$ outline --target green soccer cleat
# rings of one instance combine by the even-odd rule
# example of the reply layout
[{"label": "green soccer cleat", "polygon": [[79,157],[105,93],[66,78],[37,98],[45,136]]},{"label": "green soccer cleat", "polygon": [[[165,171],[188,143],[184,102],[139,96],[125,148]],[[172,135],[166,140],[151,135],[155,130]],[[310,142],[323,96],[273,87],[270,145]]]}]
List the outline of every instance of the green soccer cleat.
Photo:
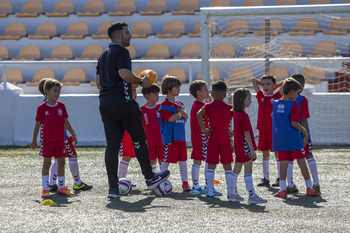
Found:
[{"label": "green soccer cleat", "polygon": [[92,189],[92,186],[85,184],[87,183],[81,182],[81,184],[79,185],[74,184],[73,187],[74,190],[84,191],[88,191],[88,190]]},{"label": "green soccer cleat", "polygon": [[318,184],[314,184],[313,187],[316,191],[320,193],[320,185]]},{"label": "green soccer cleat", "polygon": [[299,191],[297,187],[296,186],[295,184],[293,187],[291,187],[288,185],[286,189],[287,191],[287,193],[297,193]]}]

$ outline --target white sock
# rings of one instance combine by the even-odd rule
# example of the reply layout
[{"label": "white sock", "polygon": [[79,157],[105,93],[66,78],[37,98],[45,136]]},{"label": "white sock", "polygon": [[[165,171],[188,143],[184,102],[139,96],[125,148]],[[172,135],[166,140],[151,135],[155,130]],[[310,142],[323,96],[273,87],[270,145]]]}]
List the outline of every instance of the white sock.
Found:
[{"label": "white sock", "polygon": [[200,166],[195,164],[194,165],[193,163],[191,172],[192,176],[193,188],[198,189],[200,187],[199,182],[199,174]]},{"label": "white sock", "polygon": [[287,178],[288,184],[290,187],[294,187],[293,178],[293,161],[290,161],[287,169]]},{"label": "white sock", "polygon": [[270,180],[269,177],[269,158],[263,158],[262,161],[263,169],[263,173],[264,177],[266,180]]},{"label": "white sock", "polygon": [[72,175],[74,179],[74,183],[77,185],[80,185],[82,182],[80,178],[79,168],[77,158],[73,158],[69,159],[69,167]]},{"label": "white sock", "polygon": [[225,171],[225,176],[227,187],[227,195],[230,196],[232,194],[233,190],[233,183],[234,175],[233,171],[229,170],[231,171]]},{"label": "white sock", "polygon": [[57,174],[58,164],[57,159],[54,159],[54,162],[51,167],[50,178],[50,180],[49,185],[51,186],[57,183]]},{"label": "white sock", "polygon": [[157,165],[155,164],[150,165],[152,166],[152,172],[154,172],[155,173],[157,169]]},{"label": "white sock", "polygon": [[48,181],[49,183],[49,175],[43,175],[42,178],[42,185],[44,190],[50,190],[49,185]]},{"label": "white sock", "polygon": [[207,173],[208,167],[208,163],[205,163],[205,168],[204,172],[205,178],[205,185],[207,188]]},{"label": "white sock", "polygon": [[167,170],[168,170],[169,164],[170,163],[166,162],[163,161],[161,165],[161,172],[163,172]]},{"label": "white sock", "polygon": [[128,166],[129,166],[129,162],[127,162],[123,160],[121,160],[119,166],[119,178],[126,178],[127,174]]},{"label": "white sock", "polygon": [[255,188],[254,190],[252,175],[250,174],[245,174],[244,176],[245,186],[246,184],[246,189],[248,192],[250,197],[254,197],[256,195],[255,192]]},{"label": "white sock", "polygon": [[278,159],[276,159],[277,169],[277,175],[278,173],[277,178],[280,178],[280,161],[279,163]]},{"label": "white sock", "polygon": [[306,187],[312,189],[313,187],[312,188],[312,183],[311,179],[307,179],[309,180],[305,180]]},{"label": "white sock", "polygon": [[282,191],[286,190],[286,180],[280,180],[280,190]]},{"label": "white sock", "polygon": [[65,187],[65,176],[58,176],[58,189],[60,189],[64,187]]},{"label": "white sock", "polygon": [[237,194],[237,183],[238,175],[240,174],[233,173],[232,182],[232,187],[231,194]]},{"label": "white sock", "polygon": [[312,175],[313,180],[313,184],[319,184],[318,174],[316,161],[315,160],[314,158],[309,158],[311,159],[307,159],[308,164],[310,171]]},{"label": "white sock", "polygon": [[183,183],[184,181],[188,182],[187,166],[187,161],[178,161],[180,172],[181,178]]},{"label": "white sock", "polygon": [[208,195],[213,196],[214,184],[215,170],[211,169],[207,169],[207,173],[206,171],[207,177],[207,183],[208,191]]}]

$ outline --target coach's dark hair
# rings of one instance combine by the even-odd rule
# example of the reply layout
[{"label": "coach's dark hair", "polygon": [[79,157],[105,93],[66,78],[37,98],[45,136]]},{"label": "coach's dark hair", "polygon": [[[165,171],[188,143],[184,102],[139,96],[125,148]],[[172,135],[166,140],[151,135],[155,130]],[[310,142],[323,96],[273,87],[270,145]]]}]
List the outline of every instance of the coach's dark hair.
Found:
[{"label": "coach's dark hair", "polygon": [[276,78],[274,76],[265,74],[266,75],[261,76],[260,81],[267,79],[270,79],[274,85],[275,83],[276,85]]},{"label": "coach's dark hair", "polygon": [[207,84],[205,81],[201,80],[196,80],[192,82],[189,87],[190,94],[194,97],[197,98],[197,91],[200,91],[201,90],[203,86]]},{"label": "coach's dark hair", "polygon": [[157,85],[153,84],[151,86],[146,88],[146,86],[144,89],[144,86],[141,90],[141,91],[143,95],[143,96],[148,95],[152,93],[158,93],[160,92],[160,88]]},{"label": "coach's dark hair", "polygon": [[108,31],[108,35],[111,40],[113,40],[115,37],[115,33],[118,33],[118,31],[122,30],[124,26],[128,26],[128,24],[122,21],[118,21],[113,23],[109,26]]},{"label": "coach's dark hair", "polygon": [[303,75],[299,73],[294,73],[296,74],[292,74],[291,77],[292,78],[293,78],[300,83],[301,86],[304,86],[305,84],[305,79]]},{"label": "coach's dark hair", "polygon": [[49,80],[54,80],[53,78],[47,77],[48,78],[44,78],[40,80],[38,86],[39,92],[45,96],[44,86],[46,81]]},{"label": "coach's dark hair", "polygon": [[166,95],[167,94],[170,92],[173,87],[179,87],[181,86],[181,82],[180,79],[174,76],[167,76],[163,78],[162,83],[162,87],[161,85],[162,90],[162,94]]},{"label": "coach's dark hair", "polygon": [[235,90],[233,100],[233,110],[236,112],[240,112],[244,111],[244,101],[247,96],[251,93],[249,89],[243,88],[239,88]]},{"label": "coach's dark hair", "polygon": [[212,91],[219,91],[226,92],[227,88],[227,86],[225,82],[221,80],[217,80],[219,81],[215,81],[212,85]]},{"label": "coach's dark hair", "polygon": [[57,86],[62,87],[62,85],[58,80],[52,79],[47,79],[44,84],[44,92],[46,91],[50,91],[53,87]]},{"label": "coach's dark hair", "polygon": [[283,82],[282,89],[284,95],[287,95],[290,91],[294,90],[292,91],[297,91],[301,90],[301,86],[299,82],[293,78],[289,77],[291,78],[288,78]]}]

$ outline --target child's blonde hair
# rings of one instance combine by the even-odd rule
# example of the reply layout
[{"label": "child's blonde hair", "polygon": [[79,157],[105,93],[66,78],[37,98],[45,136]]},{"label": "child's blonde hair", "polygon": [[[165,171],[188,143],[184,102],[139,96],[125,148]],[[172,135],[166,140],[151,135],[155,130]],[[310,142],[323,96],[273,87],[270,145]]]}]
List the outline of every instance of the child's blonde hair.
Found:
[{"label": "child's blonde hair", "polygon": [[44,84],[44,94],[46,90],[47,91],[50,91],[53,87],[58,86],[58,87],[62,87],[62,84],[57,80],[53,79],[49,78],[51,79],[47,79]]},{"label": "child's blonde hair", "polygon": [[44,85],[46,81],[52,79],[50,80],[54,80],[53,78],[49,77],[45,78],[44,78],[39,81],[39,85],[38,86],[39,92],[45,96],[44,87]]},{"label": "child's blonde hair", "polygon": [[302,89],[302,88],[299,82],[293,78],[289,77],[291,78],[288,78],[283,82],[282,89],[284,95],[287,95],[290,91],[294,90],[292,91],[298,91]]},{"label": "child's blonde hair", "polygon": [[233,106],[233,110],[236,112],[240,112],[244,111],[244,101],[246,97],[250,94],[250,90],[245,88],[239,88],[235,90],[234,95]]},{"label": "child's blonde hair", "polygon": [[163,78],[162,83],[162,87],[161,85],[162,90],[162,94],[166,95],[167,94],[170,92],[173,87],[179,87],[181,86],[181,82],[180,79],[174,76],[167,76]]},{"label": "child's blonde hair", "polygon": [[189,87],[189,90],[191,94],[194,98],[197,98],[197,91],[200,91],[204,85],[205,86],[207,83],[205,81],[201,80],[196,80],[192,82]]}]

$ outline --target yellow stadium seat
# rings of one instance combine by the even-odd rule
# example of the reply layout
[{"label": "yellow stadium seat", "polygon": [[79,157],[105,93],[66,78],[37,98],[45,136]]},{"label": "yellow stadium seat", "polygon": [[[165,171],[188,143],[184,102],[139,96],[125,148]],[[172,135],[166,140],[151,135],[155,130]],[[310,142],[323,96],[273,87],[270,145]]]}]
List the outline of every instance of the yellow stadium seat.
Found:
[{"label": "yellow stadium seat", "polygon": [[244,54],[244,57],[249,57],[254,58],[265,57],[265,44],[263,43],[252,43],[254,44],[250,44]]},{"label": "yellow stadium seat", "polygon": [[139,11],[139,14],[142,15],[160,15],[167,11],[167,4],[166,0],[150,0],[147,5],[145,11]]},{"label": "yellow stadium seat", "polygon": [[129,53],[131,59],[135,59],[136,57],[136,51],[134,46],[133,45],[129,45],[129,46],[125,48],[128,49]]},{"label": "yellow stadium seat", "polygon": [[331,0],[309,0],[308,4],[332,4]]},{"label": "yellow stadium seat", "polygon": [[88,26],[85,22],[77,22],[70,25],[66,33],[61,35],[61,39],[83,39],[84,37],[89,35],[89,31]]},{"label": "yellow stadium seat", "polygon": [[320,41],[322,42],[318,42],[314,47],[312,53],[307,57],[329,57],[336,56],[337,54],[337,46],[335,42],[333,41]]},{"label": "yellow stadium seat", "polygon": [[[20,84],[18,83],[23,83],[23,75],[21,70],[15,69],[10,69],[6,70],[6,78],[7,82],[11,83],[15,85]],[[4,77],[4,73],[1,77],[0,82],[3,82]]]},{"label": "yellow stadium seat", "polygon": [[78,68],[74,68],[66,71],[62,81],[63,85],[80,85],[80,83],[82,83],[86,82],[86,78],[85,71],[82,69]]},{"label": "yellow stadium seat", "polygon": [[249,34],[249,26],[247,21],[243,19],[236,19],[238,20],[234,20],[230,21],[226,27],[225,31],[221,33],[221,36],[224,37],[243,36],[245,36],[248,32]]},{"label": "yellow stadium seat", "polygon": [[144,21],[137,21],[139,22],[135,22],[131,28],[130,32],[131,32],[133,38],[145,38],[152,34],[152,26],[150,22]]},{"label": "yellow stadium seat", "polygon": [[91,38],[96,39],[109,39],[108,32],[108,30],[109,26],[114,22],[103,22],[99,27],[96,34],[92,34],[91,37]]},{"label": "yellow stadium seat", "polygon": [[303,18],[299,20],[298,20],[294,29],[294,31],[289,32],[289,35],[313,35],[317,32],[319,31],[318,23],[317,22],[315,18]]},{"label": "yellow stadium seat", "polygon": [[47,12],[45,15],[49,17],[66,17],[69,15],[74,13],[74,6],[72,2],[68,0],[63,0],[65,1],[60,1],[56,3],[52,12]]},{"label": "yellow stadium seat", "polygon": [[228,84],[229,85],[245,85],[250,83],[251,79],[255,77],[254,74],[253,70],[249,67],[241,67],[234,69],[229,77]]},{"label": "yellow stadium seat", "polygon": [[0,61],[4,60],[8,60],[9,58],[9,52],[7,47],[5,46],[0,46]]},{"label": "yellow stadium seat", "polygon": [[53,70],[51,69],[41,69],[43,70],[38,70],[35,74],[32,80],[33,81],[28,81],[26,82],[26,86],[38,86],[39,83],[41,79],[46,78],[51,78],[55,79],[55,74]]},{"label": "yellow stadium seat", "polygon": [[166,23],[163,29],[162,33],[156,33],[157,37],[162,38],[175,38],[179,37],[184,34],[185,34],[185,26],[183,22],[181,21],[171,21],[167,23]]},{"label": "yellow stadium seat", "polygon": [[52,60],[64,60],[73,59],[73,52],[71,47],[66,45],[62,45],[55,48],[52,52],[50,57],[49,58],[45,58],[43,59],[47,61]]},{"label": "yellow stadium seat", "polygon": [[[214,67],[210,67],[209,76],[210,74],[210,81],[211,85],[212,83],[221,79],[220,72],[218,68]],[[201,71],[200,71],[197,76],[197,80],[202,80],[202,78]]]},{"label": "yellow stadium seat", "polygon": [[174,57],[174,59],[196,59],[201,58],[201,45],[199,44],[186,44],[182,49],[179,56],[178,57]]},{"label": "yellow stadium seat", "polygon": [[346,35],[349,33],[350,29],[350,18],[344,17],[340,18],[334,18],[330,23],[328,30],[325,30],[324,29],[323,34],[328,35]]},{"label": "yellow stadium seat", "polygon": [[109,16],[128,16],[136,12],[136,5],[134,1],[135,0],[120,0],[116,5],[113,11],[109,12],[108,13]]},{"label": "yellow stadium seat", "polygon": [[28,37],[30,39],[50,39],[53,37],[57,36],[57,28],[55,23],[42,23],[38,28],[36,32],[36,34],[29,34]]},{"label": "yellow stadium seat", "polygon": [[198,0],[181,0],[176,10],[171,11],[172,14],[175,15],[192,15],[196,12],[199,11],[200,5]]},{"label": "yellow stadium seat", "polygon": [[210,3],[210,7],[231,7],[231,1],[229,0],[212,0]]},{"label": "yellow stadium seat", "polygon": [[41,14],[43,14],[43,5],[41,1],[29,1],[25,3],[22,8],[22,11],[20,12],[15,13],[16,17],[36,17]]},{"label": "yellow stadium seat", "polygon": [[[282,23],[280,19],[270,19],[270,36],[277,36],[279,34],[283,32],[283,28]],[[258,32],[254,32],[254,35],[257,36],[265,36],[265,31],[266,23],[265,21],[261,24],[260,29]]]},{"label": "yellow stadium seat", "polygon": [[283,80],[289,77],[289,73],[287,68],[285,67],[277,66],[279,67],[271,67],[270,70],[270,75],[274,76],[278,82]]},{"label": "yellow stadium seat", "polygon": [[302,74],[304,76],[305,80],[305,82],[311,84],[315,84],[320,83],[320,82],[325,80],[326,79],[326,75],[325,70],[319,68],[313,67],[309,67],[305,68]]},{"label": "yellow stadium seat", "polygon": [[242,4],[242,6],[264,6],[264,0],[244,0]]},{"label": "yellow stadium seat", "polygon": [[12,58],[13,61],[30,60],[40,60],[41,58],[40,49],[36,46],[27,46],[23,48],[22,48],[17,58]]},{"label": "yellow stadium seat", "polygon": [[102,53],[103,53],[103,49],[102,46],[98,45],[90,45],[86,47],[85,48],[82,53],[81,57],[78,57],[74,59],[76,60],[97,60]]},{"label": "yellow stadium seat", "polygon": [[298,57],[303,55],[303,50],[302,45],[298,42],[285,42],[281,47],[279,51],[279,56],[282,57]]},{"label": "yellow stadium seat", "polygon": [[235,49],[233,45],[229,43],[229,44],[222,43],[224,44],[219,44],[215,46],[212,53],[212,57],[215,58],[234,58],[235,56]]},{"label": "yellow stadium seat", "polygon": [[297,0],[276,0],[275,3],[275,5],[297,5]]},{"label": "yellow stadium seat", "polygon": [[24,24],[20,23],[14,23],[9,25],[8,25],[3,35],[0,35],[0,40],[18,40],[23,37],[26,36],[26,29]]},{"label": "yellow stadium seat", "polygon": [[169,59],[170,57],[170,52],[168,46],[164,44],[157,44],[152,46],[151,46],[148,51],[146,57],[141,57],[141,59]]},{"label": "yellow stadium seat", "polygon": [[7,1],[0,1],[0,17],[6,17],[14,12],[13,11],[13,10],[11,2]]},{"label": "yellow stadium seat", "polygon": [[[194,30],[192,32],[188,33],[188,37],[201,37],[201,24],[199,21],[195,26]],[[209,26],[210,36],[214,36],[212,35],[216,34],[216,23],[214,21],[210,21]]]},{"label": "yellow stadium seat", "polygon": [[186,83],[187,81],[186,73],[184,69],[182,68],[172,68],[168,69],[165,73],[163,78],[164,80],[164,77],[169,76],[174,76],[180,79],[181,83]]},{"label": "yellow stadium seat", "polygon": [[103,1],[97,0],[92,0],[86,3],[82,12],[78,12],[77,15],[80,16],[98,16],[105,12],[105,5]]}]

